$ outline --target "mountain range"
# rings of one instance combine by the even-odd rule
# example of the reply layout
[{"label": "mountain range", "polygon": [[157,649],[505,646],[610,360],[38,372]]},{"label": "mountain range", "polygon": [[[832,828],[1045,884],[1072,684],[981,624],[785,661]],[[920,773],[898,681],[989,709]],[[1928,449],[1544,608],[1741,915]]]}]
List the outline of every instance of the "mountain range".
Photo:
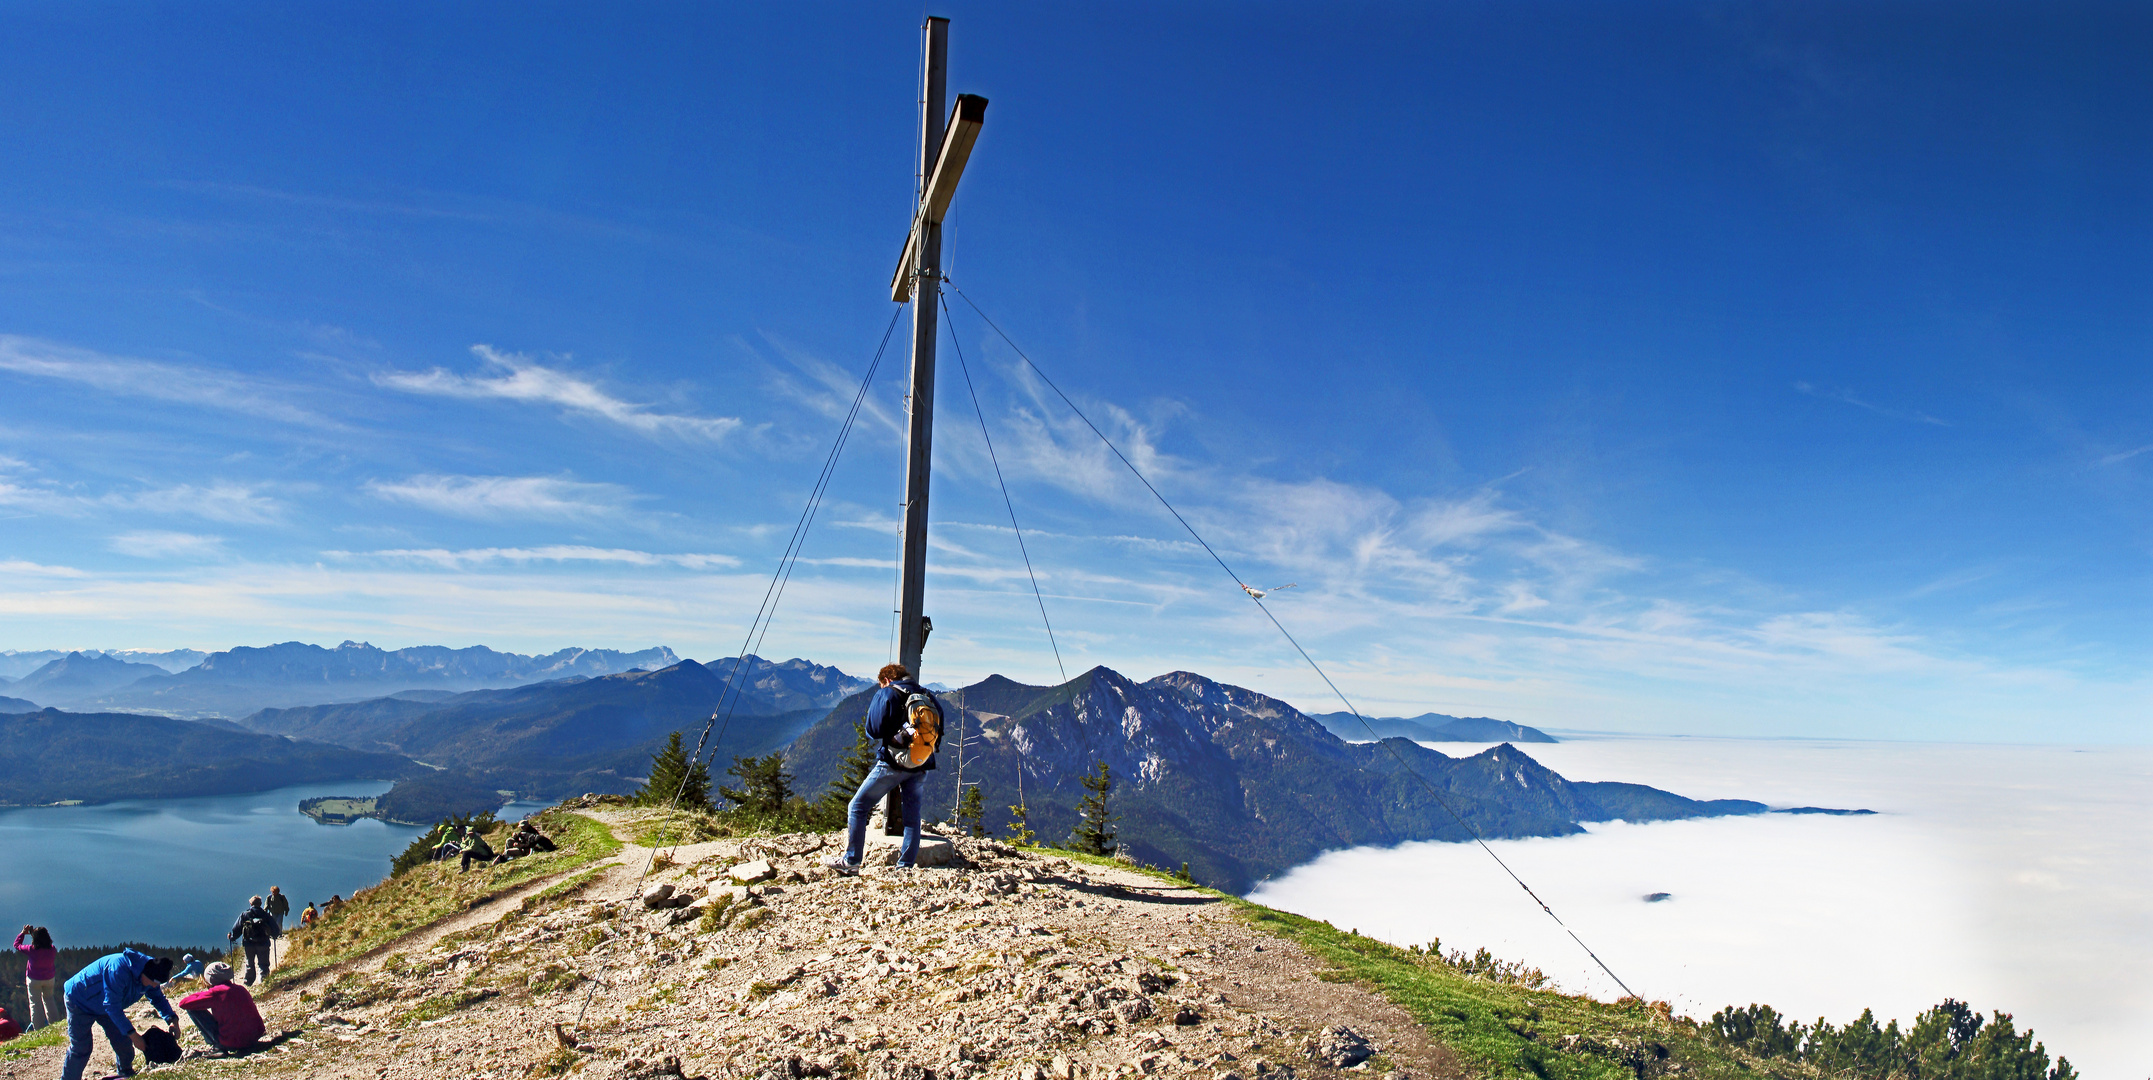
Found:
[{"label": "mountain range", "polygon": [[594,677],[636,669],[657,669],[678,663],[680,658],[664,646],[634,652],[573,648],[537,657],[500,652],[480,646],[458,649],[428,645],[389,651],[347,640],[332,650],[295,641],[263,647],[240,647],[207,655],[198,664],[178,672],[125,661],[112,654],[71,653],[50,661],[9,686],[10,694],[44,704],[105,711],[125,711],[188,718],[213,717],[237,718],[264,708],[356,701],[417,689],[455,691],[509,687],[573,676]]},{"label": "mountain range", "polygon": [[0,716],[0,805],[34,805],[66,800],[100,802],[126,798],[171,798],[265,790],[294,784],[357,779],[395,779],[427,771],[402,756],[355,750],[341,746],[264,737],[257,733],[161,717],[126,714],[79,714],[48,710]]},{"label": "mountain range", "polygon": [[[409,692],[359,702],[263,710],[240,721],[255,731],[409,755],[427,763],[483,775],[496,784],[543,797],[631,788],[649,764],[650,754],[675,729],[693,740],[727,691],[725,673],[735,662],[730,658],[714,666],[686,660],[656,671],[635,671],[592,678],[574,677],[503,690],[483,690],[447,695]],[[744,662],[742,686],[726,704],[730,717],[714,746],[720,763],[737,754],[763,754],[780,747],[866,683],[833,668],[798,659],[775,663],[751,655]]]},{"label": "mountain range", "polygon": [[[186,649],[163,651],[131,650],[78,650],[86,654],[110,656],[126,662],[152,665],[166,672],[176,672],[195,666],[208,655],[200,650]],[[67,656],[72,650],[0,650],[0,685],[5,685],[54,660]]]},{"label": "mountain range", "polygon": [[104,694],[147,678],[169,676],[169,672],[155,665],[130,662],[109,654],[70,652],[46,663],[8,686],[11,693],[49,703],[71,702]]},{"label": "mountain range", "polygon": [[[1334,848],[1410,841],[1569,835],[1598,820],[1646,821],[1763,812],[1764,804],[1740,800],[1698,801],[1642,785],[1570,782],[1509,743],[1457,759],[1420,744],[1448,738],[1553,741],[1535,730],[1485,718],[1383,718],[1378,742],[1356,742],[1280,700],[1181,671],[1138,682],[1101,666],[1058,686],[1031,686],[997,676],[941,694],[949,720],[945,746],[924,790],[930,820],[949,816],[961,781],[981,788],[993,832],[1005,831],[1019,802],[1040,839],[1060,842],[1075,824],[1082,778],[1103,761],[1116,779],[1113,801],[1121,842],[1139,860],[1172,866],[1186,862],[1202,881],[1238,891]],[[5,718],[0,802],[117,798],[193,791],[213,782],[234,791],[330,778],[424,779],[399,786],[416,801],[429,786],[466,794],[499,789],[539,798],[636,789],[660,743],[675,730],[692,743],[727,693],[726,668],[685,659],[657,669],[567,676],[504,689],[405,688],[364,699],[261,709],[234,721],[43,712]],[[783,751],[798,794],[812,798],[831,786],[855,740],[871,684],[824,665],[750,657],[706,754],[719,774],[734,756]],[[315,692],[339,692],[388,667],[394,654],[350,643],[336,651],[300,646],[216,654],[201,667],[289,688],[312,676]],[[440,650],[430,658],[443,683],[466,677],[478,665],[452,666],[471,650]],[[523,673],[561,657],[527,658],[485,651],[482,662]],[[59,671],[108,671],[107,657],[70,657]],[[190,685],[162,675],[126,687]],[[581,652],[566,663],[619,663],[620,653],[594,662]],[[98,769],[107,754],[122,768]]]},{"label": "mountain range", "polygon": [[[1081,777],[1104,761],[1118,781],[1113,797],[1122,841],[1137,859],[1162,865],[1188,863],[1199,879],[1236,892],[1336,847],[1428,840],[1568,835],[1582,831],[1581,823],[1613,820],[1648,821],[1764,812],[1765,804],[1743,800],[1697,801],[1638,784],[1569,782],[1508,743],[1460,760],[1401,737],[1352,744],[1282,701],[1182,671],[1138,683],[1101,666],[1058,687],[1028,686],[997,676],[940,696],[948,715],[945,748],[924,787],[930,817],[945,816],[955,804],[958,778],[980,785],[992,831],[1005,830],[1013,803],[1028,805],[1028,823],[1043,840],[1061,841],[1075,824]],[[849,698],[792,743],[786,755],[800,791],[815,793],[835,779],[865,707],[865,694]]]},{"label": "mountain range", "polygon": [[1459,717],[1430,712],[1411,718],[1383,717],[1356,717],[1351,711],[1307,714],[1334,734],[1350,742],[1369,740],[1371,727],[1376,739],[1405,738],[1420,742],[1493,742],[1554,743],[1558,740],[1534,728],[1521,724],[1484,717]]}]

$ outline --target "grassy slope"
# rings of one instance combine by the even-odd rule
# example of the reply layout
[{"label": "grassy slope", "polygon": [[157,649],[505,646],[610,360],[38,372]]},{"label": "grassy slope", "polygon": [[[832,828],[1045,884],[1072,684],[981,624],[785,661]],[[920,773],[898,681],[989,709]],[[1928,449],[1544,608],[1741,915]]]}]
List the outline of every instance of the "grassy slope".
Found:
[{"label": "grassy slope", "polygon": [[[370,951],[402,935],[469,908],[473,901],[533,879],[580,867],[613,854],[622,846],[602,824],[574,813],[553,808],[539,816],[540,827],[559,844],[559,851],[518,859],[504,865],[460,873],[455,863],[428,864],[355,893],[343,908],[319,927],[287,933],[288,953],[268,983],[272,987],[318,969]],[[504,823],[492,841],[498,849],[510,827]]]},{"label": "grassy slope", "polygon": [[[1298,944],[1333,966],[1327,976],[1361,985],[1398,1005],[1465,1061],[1476,1074],[1496,1080],[1543,1077],[1552,1080],[1634,1080],[1643,1073],[1672,1072],[1705,1080],[1772,1078],[1776,1080],[1810,1080],[1821,1074],[1811,1067],[1782,1060],[1761,1060],[1706,1039],[1694,1020],[1673,1016],[1664,1004],[1627,999],[1617,1004],[1470,975],[1425,952],[1407,949],[1175,879],[1167,873],[1145,870],[1181,888],[1195,888],[1235,907],[1253,926]],[[1132,869],[1125,863],[1059,849],[1038,850],[1096,865]]]}]

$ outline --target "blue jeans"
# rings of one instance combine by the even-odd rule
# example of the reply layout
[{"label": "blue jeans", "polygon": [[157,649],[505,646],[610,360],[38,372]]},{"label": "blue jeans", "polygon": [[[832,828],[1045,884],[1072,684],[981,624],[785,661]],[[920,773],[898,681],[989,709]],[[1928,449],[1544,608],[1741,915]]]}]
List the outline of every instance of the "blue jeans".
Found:
[{"label": "blue jeans", "polygon": [[866,827],[875,805],[894,789],[900,789],[904,831],[898,858],[898,866],[911,867],[916,862],[921,828],[921,788],[927,772],[898,770],[878,761],[861,785],[848,806],[848,833],[845,860],[856,866],[862,861]]},{"label": "blue jeans", "polygon": [[71,1001],[68,1010],[69,1045],[63,1066],[62,1080],[80,1080],[91,1056],[92,1026],[101,1028],[115,1055],[119,1075],[133,1075],[135,1049],[130,1038],[120,1033],[116,1024],[102,1012],[93,1011]]},{"label": "blue jeans", "polygon": [[205,1009],[186,1009],[185,1013],[194,1024],[210,1050],[214,1051],[223,1049],[218,1036],[218,1022],[212,1013]]}]

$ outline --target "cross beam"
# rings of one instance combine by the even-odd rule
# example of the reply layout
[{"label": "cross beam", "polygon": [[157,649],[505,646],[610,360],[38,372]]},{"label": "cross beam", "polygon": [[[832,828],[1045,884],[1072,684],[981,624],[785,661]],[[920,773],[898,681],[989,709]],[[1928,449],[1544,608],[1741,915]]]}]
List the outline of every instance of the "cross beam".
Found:
[{"label": "cross beam", "polygon": [[902,254],[892,281],[892,301],[900,303],[911,300],[918,274],[921,237],[928,226],[939,226],[945,217],[982,126],[988,99],[978,95],[960,94],[952,110]]}]

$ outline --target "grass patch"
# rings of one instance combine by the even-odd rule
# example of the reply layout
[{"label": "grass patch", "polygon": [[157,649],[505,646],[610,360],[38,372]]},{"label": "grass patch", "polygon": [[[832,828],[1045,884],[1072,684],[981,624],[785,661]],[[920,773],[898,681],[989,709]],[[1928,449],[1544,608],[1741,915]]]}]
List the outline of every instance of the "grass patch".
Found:
[{"label": "grass patch", "polygon": [[1254,926],[1297,943],[1333,967],[1323,977],[1366,985],[1399,1005],[1485,1077],[1548,1080],[1631,1080],[1679,1065],[1681,1075],[1712,1080],[1738,1077],[1813,1077],[1816,1070],[1790,1062],[1754,1059],[1710,1042],[1696,1022],[1673,1016],[1666,1006],[1627,999],[1613,1004],[1502,980],[1500,971],[1474,975],[1451,959],[1423,950],[1401,948],[1319,922],[1219,894]]},{"label": "grass patch", "polygon": [[400,1023],[415,1024],[440,1018],[473,1004],[497,996],[497,991],[488,990],[459,990],[430,997],[398,1018]]},{"label": "grass patch", "polygon": [[548,1077],[564,1076],[580,1068],[588,1059],[574,1050],[564,1047],[556,1047],[531,1067],[530,1075]]},{"label": "grass patch", "polygon": [[[460,874],[456,863],[427,863],[355,893],[329,920],[310,929],[287,932],[284,962],[265,984],[271,989],[325,966],[347,960],[388,943],[407,932],[470,908],[475,901],[533,879],[583,866],[616,853],[622,845],[602,823],[556,807],[539,814],[538,823],[560,849]],[[573,878],[555,888],[573,888]]]},{"label": "grass patch", "polygon": [[573,987],[584,981],[585,977],[579,971],[558,962],[552,962],[531,976],[527,984],[532,995],[537,996]]},{"label": "grass patch", "polygon": [[718,811],[696,811],[648,807],[637,809],[622,829],[639,846],[668,847],[706,842],[721,839],[828,831],[834,826],[811,815],[791,812],[763,813],[738,808]]},{"label": "grass patch", "polygon": [[66,1044],[66,1024],[54,1023],[0,1045],[0,1063],[27,1057],[38,1049]]}]

